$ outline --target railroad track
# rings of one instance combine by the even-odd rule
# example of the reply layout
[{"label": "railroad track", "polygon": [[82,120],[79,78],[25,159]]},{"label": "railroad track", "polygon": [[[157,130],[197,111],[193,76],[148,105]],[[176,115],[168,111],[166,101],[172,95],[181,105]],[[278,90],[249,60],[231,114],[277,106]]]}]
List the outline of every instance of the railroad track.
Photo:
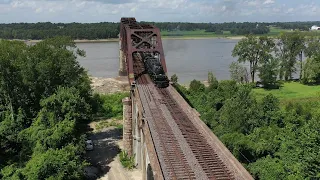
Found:
[{"label": "railroad track", "polygon": [[151,111],[152,116],[154,120],[155,128],[154,130],[158,132],[160,138],[160,142],[159,149],[156,149],[158,155],[162,156],[162,159],[165,164],[164,166],[163,173],[166,174],[165,179],[195,179],[194,173],[187,162],[186,158],[183,153],[181,149],[178,145],[179,144],[170,127],[164,118],[159,109],[156,105],[155,101],[156,99],[152,93],[152,90],[150,90],[149,84],[144,74],[138,81],[139,84],[142,84],[144,91],[149,99],[148,105]]},{"label": "railroad track", "polygon": [[[146,103],[149,113],[152,117],[152,121],[149,127],[153,137],[151,138],[155,139],[155,148],[161,167],[165,179],[200,179],[225,180],[234,179],[231,174],[215,152],[207,142],[205,137],[203,137],[171,95],[168,89],[163,89],[155,87],[148,75],[144,74],[139,76],[136,80],[143,93],[146,98]],[[144,69],[138,57],[135,57],[136,62],[135,64],[136,74],[141,74],[141,70]],[[195,159],[201,170],[197,171],[194,164],[190,163],[190,159]],[[181,131],[181,137],[178,137],[176,131]],[[164,113],[163,106],[168,110],[168,114]],[[190,153],[186,153],[187,151],[182,147],[188,147]],[[176,130],[173,126],[177,126]]]},{"label": "railroad track", "polygon": [[170,94],[167,89],[157,89],[162,96],[163,102],[168,108],[175,121],[178,126],[196,158],[209,179],[228,180],[233,178],[229,172],[228,172],[227,168],[219,158],[215,152],[210,146],[207,142],[205,137],[203,137],[193,124],[188,117],[176,102]]}]

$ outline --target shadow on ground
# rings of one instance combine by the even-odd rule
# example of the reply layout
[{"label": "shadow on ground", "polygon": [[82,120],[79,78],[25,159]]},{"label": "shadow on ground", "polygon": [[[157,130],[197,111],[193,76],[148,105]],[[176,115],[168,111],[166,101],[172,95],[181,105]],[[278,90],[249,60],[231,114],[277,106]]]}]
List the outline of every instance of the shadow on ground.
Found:
[{"label": "shadow on ground", "polygon": [[88,139],[92,140],[94,145],[94,149],[91,151],[87,151],[86,157],[87,161],[91,163],[94,167],[98,168],[99,172],[99,176],[101,177],[108,173],[110,169],[109,165],[114,159],[121,150],[118,146],[117,141],[118,141],[123,138],[122,137],[122,131],[123,130],[112,127],[108,127],[110,128],[106,128],[99,132],[92,132],[88,135]]}]

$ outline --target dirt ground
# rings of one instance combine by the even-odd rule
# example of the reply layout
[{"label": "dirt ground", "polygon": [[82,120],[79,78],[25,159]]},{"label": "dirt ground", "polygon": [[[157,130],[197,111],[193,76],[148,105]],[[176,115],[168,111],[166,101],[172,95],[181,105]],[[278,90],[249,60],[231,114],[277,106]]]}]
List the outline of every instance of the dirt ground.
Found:
[{"label": "dirt ground", "polygon": [[[123,168],[120,162],[118,155],[121,151],[122,145],[122,129],[118,129],[112,126],[100,129],[96,129],[98,122],[93,122],[89,124],[90,128],[90,132],[87,138],[92,140],[95,148],[91,151],[87,151],[86,158],[92,165],[89,171],[94,174],[98,174],[97,178],[92,178],[90,179],[109,180],[138,180],[142,179],[142,172],[136,169],[130,171]],[[111,119],[109,120],[102,120],[105,121],[112,121]]]},{"label": "dirt ground", "polygon": [[99,175],[101,177],[105,175],[109,172],[110,168],[108,165],[116,158],[117,154],[121,151],[119,147],[118,142],[121,141],[122,137],[122,130],[117,129],[114,127],[108,127],[103,129],[99,131],[95,131],[94,129],[94,125],[90,123],[90,127],[93,129],[87,138],[92,140],[94,145],[94,149],[91,151],[87,151],[87,159],[92,165],[98,169]]},{"label": "dirt ground", "polygon": [[[91,179],[108,180],[135,180],[142,179],[141,171],[135,170],[129,171],[123,168],[120,162],[118,155],[121,151],[122,145],[122,129],[118,129],[112,126],[103,128],[98,128],[99,124],[103,121],[114,121],[111,119],[107,120],[103,120],[91,122],[88,126],[89,126],[88,139],[92,140],[95,148],[91,151],[87,151],[86,158],[92,165],[88,170],[92,174],[98,174],[98,178],[93,178]],[[92,84],[91,85],[95,93],[108,94],[117,92],[128,91],[130,90],[127,77],[105,78],[95,77],[91,77]],[[122,122],[121,120],[118,122]]]},{"label": "dirt ground", "polygon": [[105,78],[97,77],[90,77],[92,83],[91,85],[95,93],[106,94],[112,93],[125,91],[129,91],[130,89],[130,88],[127,77],[106,78]]}]

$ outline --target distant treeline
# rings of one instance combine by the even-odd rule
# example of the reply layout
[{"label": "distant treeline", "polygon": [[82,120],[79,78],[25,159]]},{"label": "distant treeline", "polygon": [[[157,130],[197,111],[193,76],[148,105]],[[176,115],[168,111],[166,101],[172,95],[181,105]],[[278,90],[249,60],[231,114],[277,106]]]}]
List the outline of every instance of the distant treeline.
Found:
[{"label": "distant treeline", "polygon": [[280,28],[284,29],[288,29],[292,30],[290,29],[297,30],[306,31],[308,30],[314,25],[320,26],[320,21],[309,21],[307,22],[281,22],[273,23],[269,23],[269,25],[273,25]]},{"label": "distant treeline", "polygon": [[54,23],[46,22],[44,23],[22,23],[4,24],[0,24],[0,38],[7,39],[34,39],[36,40],[50,38],[57,36],[69,36],[75,39],[99,39],[114,38],[118,37],[119,31],[119,23],[66,23],[68,24],[60,23]]},{"label": "distant treeline", "polygon": [[[41,39],[50,38],[56,36],[69,36],[75,39],[96,39],[117,38],[119,33],[119,23],[104,22],[98,23],[57,23],[43,22],[41,23],[22,23],[0,24],[0,38],[5,39]],[[144,23],[148,23],[153,24],[160,28],[163,31],[183,31],[204,30],[207,32],[214,32],[217,34],[223,34],[223,31],[230,31],[230,33],[234,35],[257,34],[267,34],[270,30],[269,26],[275,26],[284,29],[291,29],[308,30],[313,25],[320,24],[320,22],[289,22],[267,23],[248,22],[240,23],[233,22],[225,23],[190,23],[168,22],[141,22]]]}]

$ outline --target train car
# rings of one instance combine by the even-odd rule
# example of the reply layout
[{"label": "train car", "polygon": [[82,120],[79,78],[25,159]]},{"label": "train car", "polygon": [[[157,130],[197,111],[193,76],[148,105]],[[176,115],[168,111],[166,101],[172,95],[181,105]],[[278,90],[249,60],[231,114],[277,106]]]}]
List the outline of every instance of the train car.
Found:
[{"label": "train car", "polygon": [[146,70],[150,77],[158,88],[165,88],[169,86],[169,80],[165,73],[161,64],[158,58],[153,56],[145,56],[144,59],[144,65]]}]

